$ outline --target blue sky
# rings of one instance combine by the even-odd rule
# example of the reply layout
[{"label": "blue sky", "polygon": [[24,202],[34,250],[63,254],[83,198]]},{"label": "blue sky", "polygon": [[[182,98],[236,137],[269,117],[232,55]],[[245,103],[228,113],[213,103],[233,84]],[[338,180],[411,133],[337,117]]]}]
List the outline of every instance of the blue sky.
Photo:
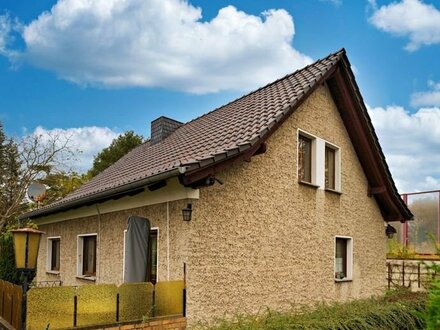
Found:
[{"label": "blue sky", "polygon": [[312,0],[230,1],[130,0],[58,0],[20,1],[0,0],[0,118],[9,134],[19,136],[36,132],[44,134],[56,131],[72,135],[78,148],[84,150],[78,169],[83,170],[89,166],[93,155],[119,133],[129,129],[148,137],[150,122],[161,115],[187,121],[332,52],[344,47],[352,64],[364,100],[370,108],[370,113],[400,191],[438,189],[440,185],[439,153],[440,143],[440,67],[437,63],[440,53],[440,2],[419,0],[385,1]]}]

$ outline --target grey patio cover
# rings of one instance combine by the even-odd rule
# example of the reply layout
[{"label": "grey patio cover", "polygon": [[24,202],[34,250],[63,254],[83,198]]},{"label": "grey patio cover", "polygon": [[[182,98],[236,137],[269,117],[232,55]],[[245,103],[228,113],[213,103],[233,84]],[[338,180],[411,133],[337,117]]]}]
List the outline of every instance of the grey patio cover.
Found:
[{"label": "grey patio cover", "polygon": [[128,219],[128,226],[125,241],[125,253],[124,257],[125,261],[124,272],[124,283],[135,282],[142,282],[146,281],[147,271],[148,248],[150,229],[150,221],[145,218],[134,216],[130,216]]}]

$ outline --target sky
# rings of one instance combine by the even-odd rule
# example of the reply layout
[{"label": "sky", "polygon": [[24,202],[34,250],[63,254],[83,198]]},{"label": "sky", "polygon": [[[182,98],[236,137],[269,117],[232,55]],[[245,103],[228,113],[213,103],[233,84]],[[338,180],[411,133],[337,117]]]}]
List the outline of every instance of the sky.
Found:
[{"label": "sky", "polygon": [[0,119],[7,134],[18,137],[33,134],[57,134],[69,136],[73,146],[82,152],[73,166],[80,172],[90,168],[94,155],[124,131],[131,130],[146,137],[150,135],[150,122],[162,115],[184,122],[196,117],[344,47],[346,51],[396,184],[400,192],[440,189],[440,64],[440,1],[416,0],[375,1],[371,0],[270,0],[237,1],[127,0],[0,0]]}]

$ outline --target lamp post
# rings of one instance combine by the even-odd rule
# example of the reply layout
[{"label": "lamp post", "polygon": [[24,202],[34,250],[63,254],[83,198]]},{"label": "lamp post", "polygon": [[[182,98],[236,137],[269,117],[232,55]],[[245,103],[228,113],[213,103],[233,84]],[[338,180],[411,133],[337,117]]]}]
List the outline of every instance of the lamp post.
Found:
[{"label": "lamp post", "polygon": [[27,299],[28,283],[30,275],[36,269],[39,246],[41,236],[44,232],[39,231],[31,228],[20,228],[22,229],[12,230],[14,246],[15,260],[17,270],[21,272],[22,276],[22,313],[21,317],[22,325],[22,329],[26,329],[26,319]]}]

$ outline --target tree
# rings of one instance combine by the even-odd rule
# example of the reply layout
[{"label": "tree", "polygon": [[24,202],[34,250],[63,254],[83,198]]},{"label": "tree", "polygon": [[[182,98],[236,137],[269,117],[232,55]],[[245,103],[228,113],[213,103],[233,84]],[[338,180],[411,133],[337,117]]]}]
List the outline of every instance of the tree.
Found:
[{"label": "tree", "polygon": [[88,181],[89,177],[85,174],[79,174],[75,172],[62,172],[48,174],[40,183],[45,184],[48,188],[46,196],[43,202],[44,205],[46,205],[61,199],[78,188],[83,184]]},{"label": "tree", "polygon": [[101,172],[114,163],[130,151],[144,142],[144,140],[142,136],[136,134],[132,131],[128,131],[114,139],[109,147],[105,148],[99,153],[95,156],[92,168],[88,171],[88,175],[92,178]]},{"label": "tree", "polygon": [[56,134],[37,135],[33,134],[19,139],[8,138],[4,132],[2,123],[0,126],[0,231],[3,232],[7,224],[14,224],[18,216],[31,207],[26,197],[26,192],[30,183],[44,179],[50,174],[59,172],[63,165],[64,161],[75,155],[69,145],[69,137],[63,136]]}]

